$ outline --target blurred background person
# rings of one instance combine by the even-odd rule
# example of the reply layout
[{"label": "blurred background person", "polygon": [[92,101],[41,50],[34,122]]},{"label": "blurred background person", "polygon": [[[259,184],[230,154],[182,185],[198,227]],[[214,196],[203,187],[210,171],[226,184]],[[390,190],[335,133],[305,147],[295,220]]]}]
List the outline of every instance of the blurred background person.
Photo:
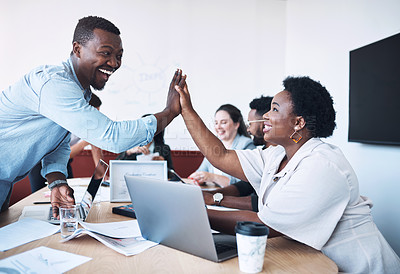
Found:
[{"label": "blurred background person", "polygon": [[248,114],[248,119],[246,123],[247,130],[249,134],[253,137],[253,142],[255,146],[263,146],[264,149],[268,147],[272,143],[267,142],[264,138],[263,128],[264,126],[263,121],[264,123],[263,115],[270,110],[271,106],[272,96],[262,96],[254,99],[249,103],[250,110]]},{"label": "blurred background person", "polygon": [[[258,211],[258,197],[254,189],[249,182],[244,181],[240,181],[231,185],[211,191],[204,190],[204,195],[213,195],[214,200],[214,194],[218,193],[222,193],[222,198],[220,197],[219,205],[226,207],[235,208],[246,210]],[[252,136],[254,145],[257,146],[262,146],[262,149],[265,149],[272,144],[264,140],[264,135],[263,131],[264,123],[263,115],[270,110],[271,106],[272,97],[268,96],[263,96],[254,99],[249,103],[250,110],[248,114],[248,119],[246,123],[248,133]]]},{"label": "blurred background person", "polygon": [[[218,108],[215,114],[215,120],[214,127],[217,135],[227,149],[239,150],[250,149],[254,149],[255,147],[251,138],[249,137],[243,117],[239,109],[230,104],[224,104]],[[203,184],[206,182],[211,182],[221,186],[227,186],[239,181],[239,179],[224,173],[212,166],[210,162],[205,157],[198,170],[188,177],[199,184]]]}]

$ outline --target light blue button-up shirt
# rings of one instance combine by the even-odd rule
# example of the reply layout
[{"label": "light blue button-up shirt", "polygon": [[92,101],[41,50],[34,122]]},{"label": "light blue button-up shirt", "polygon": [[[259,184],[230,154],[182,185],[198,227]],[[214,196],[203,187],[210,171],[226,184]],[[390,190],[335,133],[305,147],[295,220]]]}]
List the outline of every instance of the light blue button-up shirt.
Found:
[{"label": "light blue button-up shirt", "polygon": [[71,60],[69,59],[60,66],[41,66],[31,71],[17,82],[0,93],[0,207],[4,202],[13,183],[21,179],[42,159],[42,176],[52,172],[61,172],[67,175],[66,168],[70,152],[69,144],[71,132],[92,144],[105,150],[117,153],[125,151],[135,146],[146,144],[152,140],[157,126],[157,119],[152,115],[137,120],[121,121],[113,121],[93,107],[88,104],[92,93],[90,88],[84,90],[78,80],[74,71]]}]

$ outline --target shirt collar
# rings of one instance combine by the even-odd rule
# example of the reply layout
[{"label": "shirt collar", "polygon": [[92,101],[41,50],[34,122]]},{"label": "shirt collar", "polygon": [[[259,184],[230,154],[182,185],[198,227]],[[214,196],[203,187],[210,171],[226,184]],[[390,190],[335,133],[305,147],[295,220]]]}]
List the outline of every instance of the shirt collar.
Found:
[{"label": "shirt collar", "polygon": [[[324,142],[319,139],[321,138],[312,138],[302,145],[285,167],[280,172],[275,174],[275,177],[282,177],[290,171],[295,169],[302,159],[312,152],[314,148],[324,143]],[[286,154],[284,149],[282,149],[282,152],[277,156],[275,161],[274,162],[274,163],[269,170],[269,172],[274,172],[278,169],[281,162],[285,156]]]},{"label": "shirt collar", "polygon": [[282,171],[286,170],[285,171],[286,174],[289,170],[295,169],[301,160],[305,158],[308,155],[318,146],[324,143],[320,138],[312,138],[302,145],[299,149],[293,156],[286,166]]},{"label": "shirt collar", "polygon": [[84,94],[85,99],[88,101],[90,100],[92,92],[91,91],[90,87],[89,87],[85,90],[79,81],[75,72],[71,58],[70,56],[67,60],[67,66],[68,66],[73,77],[75,81],[78,85]]}]

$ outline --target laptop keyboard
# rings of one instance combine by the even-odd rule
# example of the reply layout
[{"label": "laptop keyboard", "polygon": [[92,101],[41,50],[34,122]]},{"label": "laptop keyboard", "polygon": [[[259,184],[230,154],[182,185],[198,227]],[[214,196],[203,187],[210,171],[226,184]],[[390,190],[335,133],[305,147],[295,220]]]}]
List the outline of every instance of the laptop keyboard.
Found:
[{"label": "laptop keyboard", "polygon": [[216,250],[217,254],[219,254],[232,250],[234,250],[238,247],[235,245],[233,245],[221,243],[215,243]]}]

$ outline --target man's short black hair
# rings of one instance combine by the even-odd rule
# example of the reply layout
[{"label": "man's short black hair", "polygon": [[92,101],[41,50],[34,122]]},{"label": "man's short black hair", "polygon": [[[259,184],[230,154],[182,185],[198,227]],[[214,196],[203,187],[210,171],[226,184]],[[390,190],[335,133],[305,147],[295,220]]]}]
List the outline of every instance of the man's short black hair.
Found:
[{"label": "man's short black hair", "polygon": [[89,16],[83,18],[79,20],[74,32],[73,42],[77,42],[84,45],[90,40],[94,37],[93,31],[97,28],[103,30],[113,33],[120,36],[120,31],[114,24],[107,20],[101,17],[93,16]]},{"label": "man's short black hair", "polygon": [[335,121],[336,115],[333,105],[333,100],[326,88],[318,82],[313,80],[308,77],[287,77],[283,82],[285,90],[289,92],[292,100],[294,114],[303,117],[306,122],[306,128],[309,130],[313,137],[328,137],[332,135],[336,125]]},{"label": "man's short black hair", "polygon": [[90,105],[96,108],[99,108],[101,106],[102,102],[101,100],[96,94],[92,93],[91,98],[89,102]]},{"label": "man's short black hair", "polygon": [[266,96],[261,96],[260,98],[256,98],[251,101],[249,105],[250,109],[255,109],[257,115],[262,116],[270,110],[271,106],[271,102],[273,98],[274,97]]}]

